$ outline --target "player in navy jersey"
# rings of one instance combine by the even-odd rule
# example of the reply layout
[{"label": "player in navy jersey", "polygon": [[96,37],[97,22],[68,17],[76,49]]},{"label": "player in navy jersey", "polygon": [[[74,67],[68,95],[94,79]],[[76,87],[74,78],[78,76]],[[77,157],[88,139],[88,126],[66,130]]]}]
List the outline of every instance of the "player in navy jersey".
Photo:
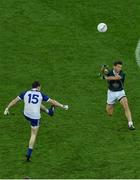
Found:
[{"label": "player in navy jersey", "polygon": [[[29,145],[26,156],[28,162],[30,159],[35,142],[37,135],[39,127],[41,116],[40,110],[42,110],[49,114],[51,116],[53,115],[54,111],[54,107],[58,107],[68,110],[68,105],[63,105],[55,100],[54,100],[50,98],[46,95],[41,92],[41,86],[39,82],[38,81],[34,81],[32,85],[32,89],[22,93],[9,103],[4,112],[4,115],[8,115],[9,113],[9,109],[13,106],[18,102],[22,100],[24,101],[24,115],[25,119],[29,121],[31,125],[31,135],[29,143]],[[48,110],[43,104],[42,106],[42,101],[44,101],[48,102],[52,105],[50,109]]]}]

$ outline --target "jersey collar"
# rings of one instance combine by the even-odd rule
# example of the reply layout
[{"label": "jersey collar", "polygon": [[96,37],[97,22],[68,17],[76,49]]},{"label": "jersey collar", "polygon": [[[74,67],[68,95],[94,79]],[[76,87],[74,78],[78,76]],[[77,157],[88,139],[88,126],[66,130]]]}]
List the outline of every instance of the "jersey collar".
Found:
[{"label": "jersey collar", "polygon": [[113,69],[113,74],[115,75],[120,73],[116,73]]},{"label": "jersey collar", "polygon": [[38,91],[38,89],[36,88],[32,88],[32,91]]}]

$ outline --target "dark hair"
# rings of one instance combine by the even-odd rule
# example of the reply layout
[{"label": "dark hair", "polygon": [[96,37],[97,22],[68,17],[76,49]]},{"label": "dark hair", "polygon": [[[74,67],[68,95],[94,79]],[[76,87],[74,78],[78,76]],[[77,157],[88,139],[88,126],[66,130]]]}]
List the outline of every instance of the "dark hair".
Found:
[{"label": "dark hair", "polygon": [[40,87],[40,82],[38,81],[34,81],[32,84],[32,88],[35,88]]},{"label": "dark hair", "polygon": [[116,61],[112,64],[115,66],[119,64],[119,65],[123,65],[122,61]]}]

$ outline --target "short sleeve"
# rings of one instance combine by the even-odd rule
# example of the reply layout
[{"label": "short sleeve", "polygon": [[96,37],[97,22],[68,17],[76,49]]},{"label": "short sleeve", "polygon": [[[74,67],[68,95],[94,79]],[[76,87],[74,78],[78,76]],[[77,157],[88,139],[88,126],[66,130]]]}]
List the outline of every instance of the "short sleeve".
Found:
[{"label": "short sleeve", "polygon": [[49,101],[50,98],[46,95],[42,93],[41,92],[42,97],[42,101]]},{"label": "short sleeve", "polygon": [[122,73],[121,76],[122,82],[124,82],[125,78],[125,73]]},{"label": "short sleeve", "polygon": [[111,71],[107,71],[109,72],[105,75],[108,77],[111,76]]},{"label": "short sleeve", "polygon": [[26,92],[22,92],[24,93],[22,93],[17,97],[21,100],[24,100],[24,97]]}]

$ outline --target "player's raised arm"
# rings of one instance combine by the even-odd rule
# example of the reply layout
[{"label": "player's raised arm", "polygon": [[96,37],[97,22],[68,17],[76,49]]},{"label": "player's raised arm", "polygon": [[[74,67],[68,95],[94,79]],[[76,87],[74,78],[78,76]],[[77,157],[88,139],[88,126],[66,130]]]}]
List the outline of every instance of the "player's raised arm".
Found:
[{"label": "player's raised arm", "polygon": [[[49,102],[51,105],[62,108],[66,110],[68,110],[68,105],[64,105],[55,100],[50,98],[46,95],[42,93],[41,92],[43,100],[44,101]],[[43,107],[42,106],[42,108],[43,108]]]},{"label": "player's raised arm", "polygon": [[68,110],[68,105],[64,105],[53,99],[49,99],[48,102],[52,105],[62,108],[66,110]]},{"label": "player's raised arm", "polygon": [[6,108],[4,112],[4,115],[8,115],[9,113],[9,109],[15,105],[18,101],[20,101],[19,97],[17,97],[11,101]]}]

